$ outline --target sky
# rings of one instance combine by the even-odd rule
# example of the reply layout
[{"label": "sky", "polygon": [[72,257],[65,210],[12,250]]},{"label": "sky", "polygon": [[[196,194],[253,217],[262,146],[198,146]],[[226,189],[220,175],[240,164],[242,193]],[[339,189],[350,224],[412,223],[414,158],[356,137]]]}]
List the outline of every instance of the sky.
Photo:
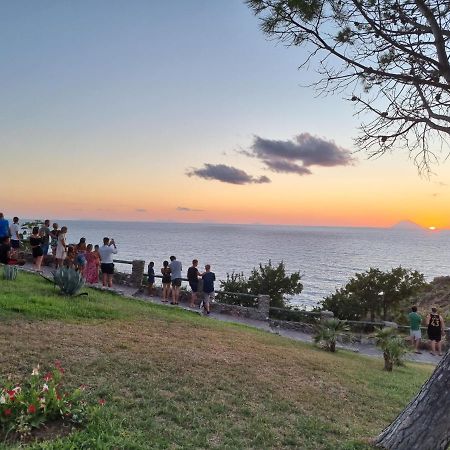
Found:
[{"label": "sky", "polygon": [[0,1],[0,152],[3,161],[0,179],[0,210],[8,217],[105,220],[246,223],[299,225],[387,227],[407,218],[423,226],[450,227],[448,208],[450,201],[450,160],[434,166],[431,178],[420,176],[407,154],[399,150],[375,160],[356,150],[353,139],[358,135],[359,118],[354,117],[353,103],[344,101],[340,95],[321,97],[311,88],[301,87],[317,79],[313,69],[297,70],[306,53],[304,48],[286,47],[264,36],[249,8],[241,0],[175,0],[168,2],[149,0],[39,0]]}]

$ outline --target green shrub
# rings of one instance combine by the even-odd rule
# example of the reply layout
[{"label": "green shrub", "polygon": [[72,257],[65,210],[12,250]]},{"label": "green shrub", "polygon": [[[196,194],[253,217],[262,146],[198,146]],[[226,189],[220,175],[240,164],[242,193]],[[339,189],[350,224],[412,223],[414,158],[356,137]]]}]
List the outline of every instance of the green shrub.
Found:
[{"label": "green shrub", "polygon": [[396,329],[390,327],[386,327],[378,330],[374,335],[376,341],[376,345],[383,351],[384,365],[384,369],[387,371],[392,371],[394,365],[403,365],[402,361],[405,354],[409,352],[409,349],[404,339],[400,336],[398,334]]},{"label": "green shrub", "polygon": [[349,328],[345,321],[340,320],[335,318],[332,318],[319,323],[317,327],[316,332],[314,336],[314,342],[319,345],[323,348],[331,352],[336,352],[336,342],[339,337],[347,337],[348,335]]},{"label": "green shrub", "polygon": [[17,266],[7,265],[5,265],[3,269],[3,278],[7,280],[15,280],[17,276],[17,272],[18,272]]},{"label": "green shrub", "polygon": [[80,273],[71,268],[61,267],[56,270],[53,274],[53,280],[55,284],[59,287],[64,295],[72,296],[77,294],[84,285],[84,281]]}]

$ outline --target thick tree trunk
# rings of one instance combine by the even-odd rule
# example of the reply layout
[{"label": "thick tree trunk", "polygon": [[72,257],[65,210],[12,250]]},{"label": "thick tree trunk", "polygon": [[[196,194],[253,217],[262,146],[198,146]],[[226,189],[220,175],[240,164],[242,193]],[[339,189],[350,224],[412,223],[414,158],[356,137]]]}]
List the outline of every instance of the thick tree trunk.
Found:
[{"label": "thick tree trunk", "polygon": [[419,393],[400,414],[391,425],[386,428],[374,442],[378,447],[389,450],[444,450],[448,448],[450,441],[450,352],[447,352],[428,381],[422,387]]},{"label": "thick tree trunk", "polygon": [[393,369],[393,362],[389,356],[385,353],[384,354],[384,369],[391,372]]}]

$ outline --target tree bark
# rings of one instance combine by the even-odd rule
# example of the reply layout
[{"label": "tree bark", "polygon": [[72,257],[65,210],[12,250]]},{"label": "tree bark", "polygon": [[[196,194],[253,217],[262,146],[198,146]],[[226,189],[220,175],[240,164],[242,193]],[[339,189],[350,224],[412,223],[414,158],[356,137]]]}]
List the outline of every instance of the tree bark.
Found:
[{"label": "tree bark", "polygon": [[444,450],[448,448],[450,441],[450,352],[447,352],[429,379],[422,387],[419,393],[398,416],[375,440],[375,446],[388,450]]}]

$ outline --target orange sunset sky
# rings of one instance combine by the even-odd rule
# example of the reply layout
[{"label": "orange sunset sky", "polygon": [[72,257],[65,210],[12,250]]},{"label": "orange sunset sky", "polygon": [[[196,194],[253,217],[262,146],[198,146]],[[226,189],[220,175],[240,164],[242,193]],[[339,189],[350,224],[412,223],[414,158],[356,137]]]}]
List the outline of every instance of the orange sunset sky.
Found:
[{"label": "orange sunset sky", "polygon": [[[401,151],[370,161],[364,153],[353,153],[359,120],[353,116],[352,105],[337,97],[318,98],[312,90],[298,86],[314,79],[314,73],[296,70],[303,56],[302,49],[287,48],[266,40],[249,10],[241,1],[231,0],[225,9],[223,3],[198,1],[178,2],[169,15],[162,4],[150,6],[149,2],[93,2],[86,13],[86,4],[49,1],[5,4],[1,25],[3,41],[10,43],[0,63],[0,87],[3,113],[0,123],[0,144],[2,159],[0,210],[8,217],[30,218],[245,223],[386,227],[406,218],[426,227],[450,228],[450,161],[435,165],[431,177],[420,177],[406,154]],[[287,159],[266,156],[270,149],[288,148],[303,156]],[[312,142],[316,150],[342,158],[336,163],[310,156]],[[218,171],[224,166],[234,169],[221,180]]]}]

